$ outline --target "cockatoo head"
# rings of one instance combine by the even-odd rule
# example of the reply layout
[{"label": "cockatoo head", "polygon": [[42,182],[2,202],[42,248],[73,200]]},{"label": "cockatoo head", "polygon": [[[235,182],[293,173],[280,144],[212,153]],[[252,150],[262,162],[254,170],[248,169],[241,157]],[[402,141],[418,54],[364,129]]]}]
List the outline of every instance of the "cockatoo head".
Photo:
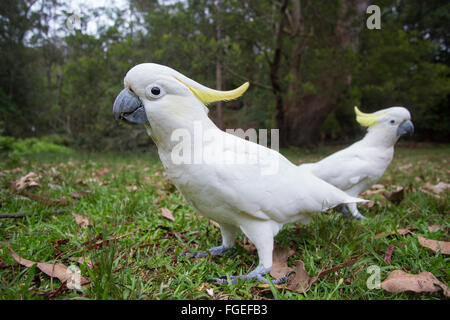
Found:
[{"label": "cockatoo head", "polygon": [[248,82],[234,90],[228,91],[220,91],[211,89],[200,84],[192,80],[180,73],[166,66],[153,63],[145,63],[137,65],[128,71],[124,79],[124,88],[117,97],[114,103],[113,109],[113,113],[116,120],[124,120],[130,123],[139,124],[144,124],[160,122],[167,124],[175,122],[191,121],[206,116],[208,110],[205,105],[219,101],[226,101],[238,98],[246,91],[249,85]]},{"label": "cockatoo head", "polygon": [[391,140],[395,143],[398,139],[400,137],[404,135],[412,135],[414,132],[414,127],[412,122],[410,113],[406,108],[398,106],[393,107],[381,110],[370,114],[361,112],[355,105],[356,120],[360,125],[370,128],[368,130],[381,134],[387,139]]}]

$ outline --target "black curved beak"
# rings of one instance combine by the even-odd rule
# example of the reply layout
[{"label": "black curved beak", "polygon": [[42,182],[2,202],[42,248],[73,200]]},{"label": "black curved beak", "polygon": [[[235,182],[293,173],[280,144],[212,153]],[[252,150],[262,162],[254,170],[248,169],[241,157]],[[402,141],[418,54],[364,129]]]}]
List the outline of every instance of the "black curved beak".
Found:
[{"label": "black curved beak", "polygon": [[414,126],[413,124],[410,120],[406,120],[408,121],[405,121],[398,127],[397,132],[397,136],[402,136],[407,134],[411,136],[413,135],[414,131]]},{"label": "black curved beak", "polygon": [[113,107],[113,114],[116,122],[120,120],[124,120],[130,123],[137,124],[143,124],[148,122],[144,107],[139,98],[127,88],[124,88],[119,94],[116,98]]}]

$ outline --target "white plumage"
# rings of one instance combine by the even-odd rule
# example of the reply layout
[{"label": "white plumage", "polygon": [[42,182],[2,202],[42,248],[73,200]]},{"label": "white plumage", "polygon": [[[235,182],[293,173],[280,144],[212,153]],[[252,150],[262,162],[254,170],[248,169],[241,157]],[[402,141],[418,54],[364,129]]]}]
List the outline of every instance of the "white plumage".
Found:
[{"label": "white plumage", "polygon": [[[362,193],[379,180],[393,159],[394,151],[394,146],[401,135],[408,134],[412,134],[413,128],[409,111],[403,107],[394,107],[378,111],[372,114],[363,114],[355,107],[358,116],[357,120],[362,124],[368,127],[367,133],[364,138],[348,147],[333,154],[315,163],[304,164],[298,167],[309,170],[311,173],[344,191],[348,194],[355,197]],[[355,203],[347,205],[353,217],[360,219],[366,218],[360,214]]]},{"label": "white plumage", "polygon": [[[345,203],[361,202],[365,200],[352,197],[315,176],[307,170],[297,167],[278,152],[222,131],[208,118],[204,103],[220,100],[230,100],[239,96],[247,89],[221,92],[206,88],[170,68],[154,64],[141,64],[131,69],[127,74],[124,81],[127,90],[138,98],[145,109],[151,135],[158,148],[158,152],[168,176],[190,204],[202,215],[218,222],[222,233],[222,245],[209,250],[209,254],[221,254],[234,246],[236,235],[242,231],[256,246],[260,262],[258,267],[248,275],[239,278],[256,278],[260,281],[264,281],[263,275],[271,270],[272,262],[273,239],[284,224],[297,221],[308,224],[312,214]],[[114,112],[118,118],[131,117],[130,109],[123,113],[120,106],[122,102],[118,97],[114,107]],[[198,127],[205,131],[211,139],[198,139]],[[183,163],[176,159],[180,154],[191,160]],[[201,152],[209,156],[206,162],[203,156],[198,157]],[[197,256],[205,256],[205,252],[190,254]],[[156,96],[148,92],[158,92],[163,93]],[[173,139],[184,134],[184,139]],[[239,277],[232,277],[234,282]],[[191,143],[184,144],[189,139]]]}]

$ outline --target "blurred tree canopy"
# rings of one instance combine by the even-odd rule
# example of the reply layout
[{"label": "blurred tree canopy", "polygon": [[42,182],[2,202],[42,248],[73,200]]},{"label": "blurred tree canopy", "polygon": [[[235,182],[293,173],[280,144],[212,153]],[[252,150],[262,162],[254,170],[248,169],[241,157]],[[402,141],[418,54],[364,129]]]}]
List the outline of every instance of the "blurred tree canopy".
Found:
[{"label": "blurred tree canopy", "polygon": [[[250,90],[238,101],[210,106],[212,119],[222,128],[280,128],[282,145],[312,146],[322,142],[351,140],[362,132],[354,120],[353,106],[358,105],[365,113],[396,105],[403,105],[411,111],[416,128],[415,139],[445,141],[450,138],[450,117],[449,40],[450,2],[443,0],[428,1],[412,0],[332,0],[227,0],[183,1],[129,0],[126,8],[103,7],[80,10],[74,21],[68,4],[58,0],[0,1],[0,136],[29,137],[57,134],[65,136],[75,146],[96,150],[109,149],[130,149],[151,143],[142,127],[116,126],[112,118],[112,103],[123,86],[122,79],[131,66],[144,62],[154,62],[167,65],[210,87],[230,90],[245,81],[251,81]],[[371,3],[381,7],[381,29],[368,30],[366,9]],[[98,21],[95,34],[87,30],[88,22]],[[99,17],[107,17],[108,23],[101,23]],[[68,21],[80,22],[75,29]]]}]

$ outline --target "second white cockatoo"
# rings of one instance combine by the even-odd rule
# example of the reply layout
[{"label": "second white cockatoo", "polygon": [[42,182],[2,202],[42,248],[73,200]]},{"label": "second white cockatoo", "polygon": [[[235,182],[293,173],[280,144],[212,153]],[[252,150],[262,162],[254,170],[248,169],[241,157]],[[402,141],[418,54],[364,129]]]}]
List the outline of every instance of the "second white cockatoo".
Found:
[{"label": "second white cockatoo", "polygon": [[[348,147],[333,154],[315,163],[311,163],[300,165],[299,168],[310,170],[311,173],[344,191],[348,194],[355,197],[368,189],[379,180],[393,159],[394,153],[394,146],[400,137],[404,135],[412,135],[414,131],[414,127],[412,122],[410,113],[406,108],[397,106],[381,110],[370,114],[362,112],[355,106],[356,119],[359,124],[368,128],[364,138]],[[346,215],[351,215],[357,219],[366,219],[359,211],[356,203],[351,203],[343,207],[343,210]]]},{"label": "second white cockatoo", "polygon": [[[259,258],[259,265],[247,275],[230,277],[231,281],[235,283],[239,279],[255,279],[266,283],[264,275],[271,271],[274,237],[286,223],[296,222],[309,223],[313,213],[323,211],[338,205],[365,201],[351,196],[346,193],[318,178],[307,170],[300,169],[276,151],[238,137],[220,130],[208,117],[206,105],[216,101],[225,101],[239,98],[248,89],[248,82],[233,91],[219,91],[208,88],[192,80],[180,73],[168,67],[152,63],[145,63],[136,66],[129,70],[124,79],[124,89],[117,97],[113,107],[113,112],[116,119],[139,124],[145,124],[158,149],[158,153],[169,178],[183,195],[186,200],[199,214],[215,221],[219,224],[222,235],[222,244],[207,251],[185,254],[191,256],[221,255],[234,246],[237,234],[242,231],[255,245]],[[223,277],[214,280],[220,283],[226,283],[227,279]]]}]

